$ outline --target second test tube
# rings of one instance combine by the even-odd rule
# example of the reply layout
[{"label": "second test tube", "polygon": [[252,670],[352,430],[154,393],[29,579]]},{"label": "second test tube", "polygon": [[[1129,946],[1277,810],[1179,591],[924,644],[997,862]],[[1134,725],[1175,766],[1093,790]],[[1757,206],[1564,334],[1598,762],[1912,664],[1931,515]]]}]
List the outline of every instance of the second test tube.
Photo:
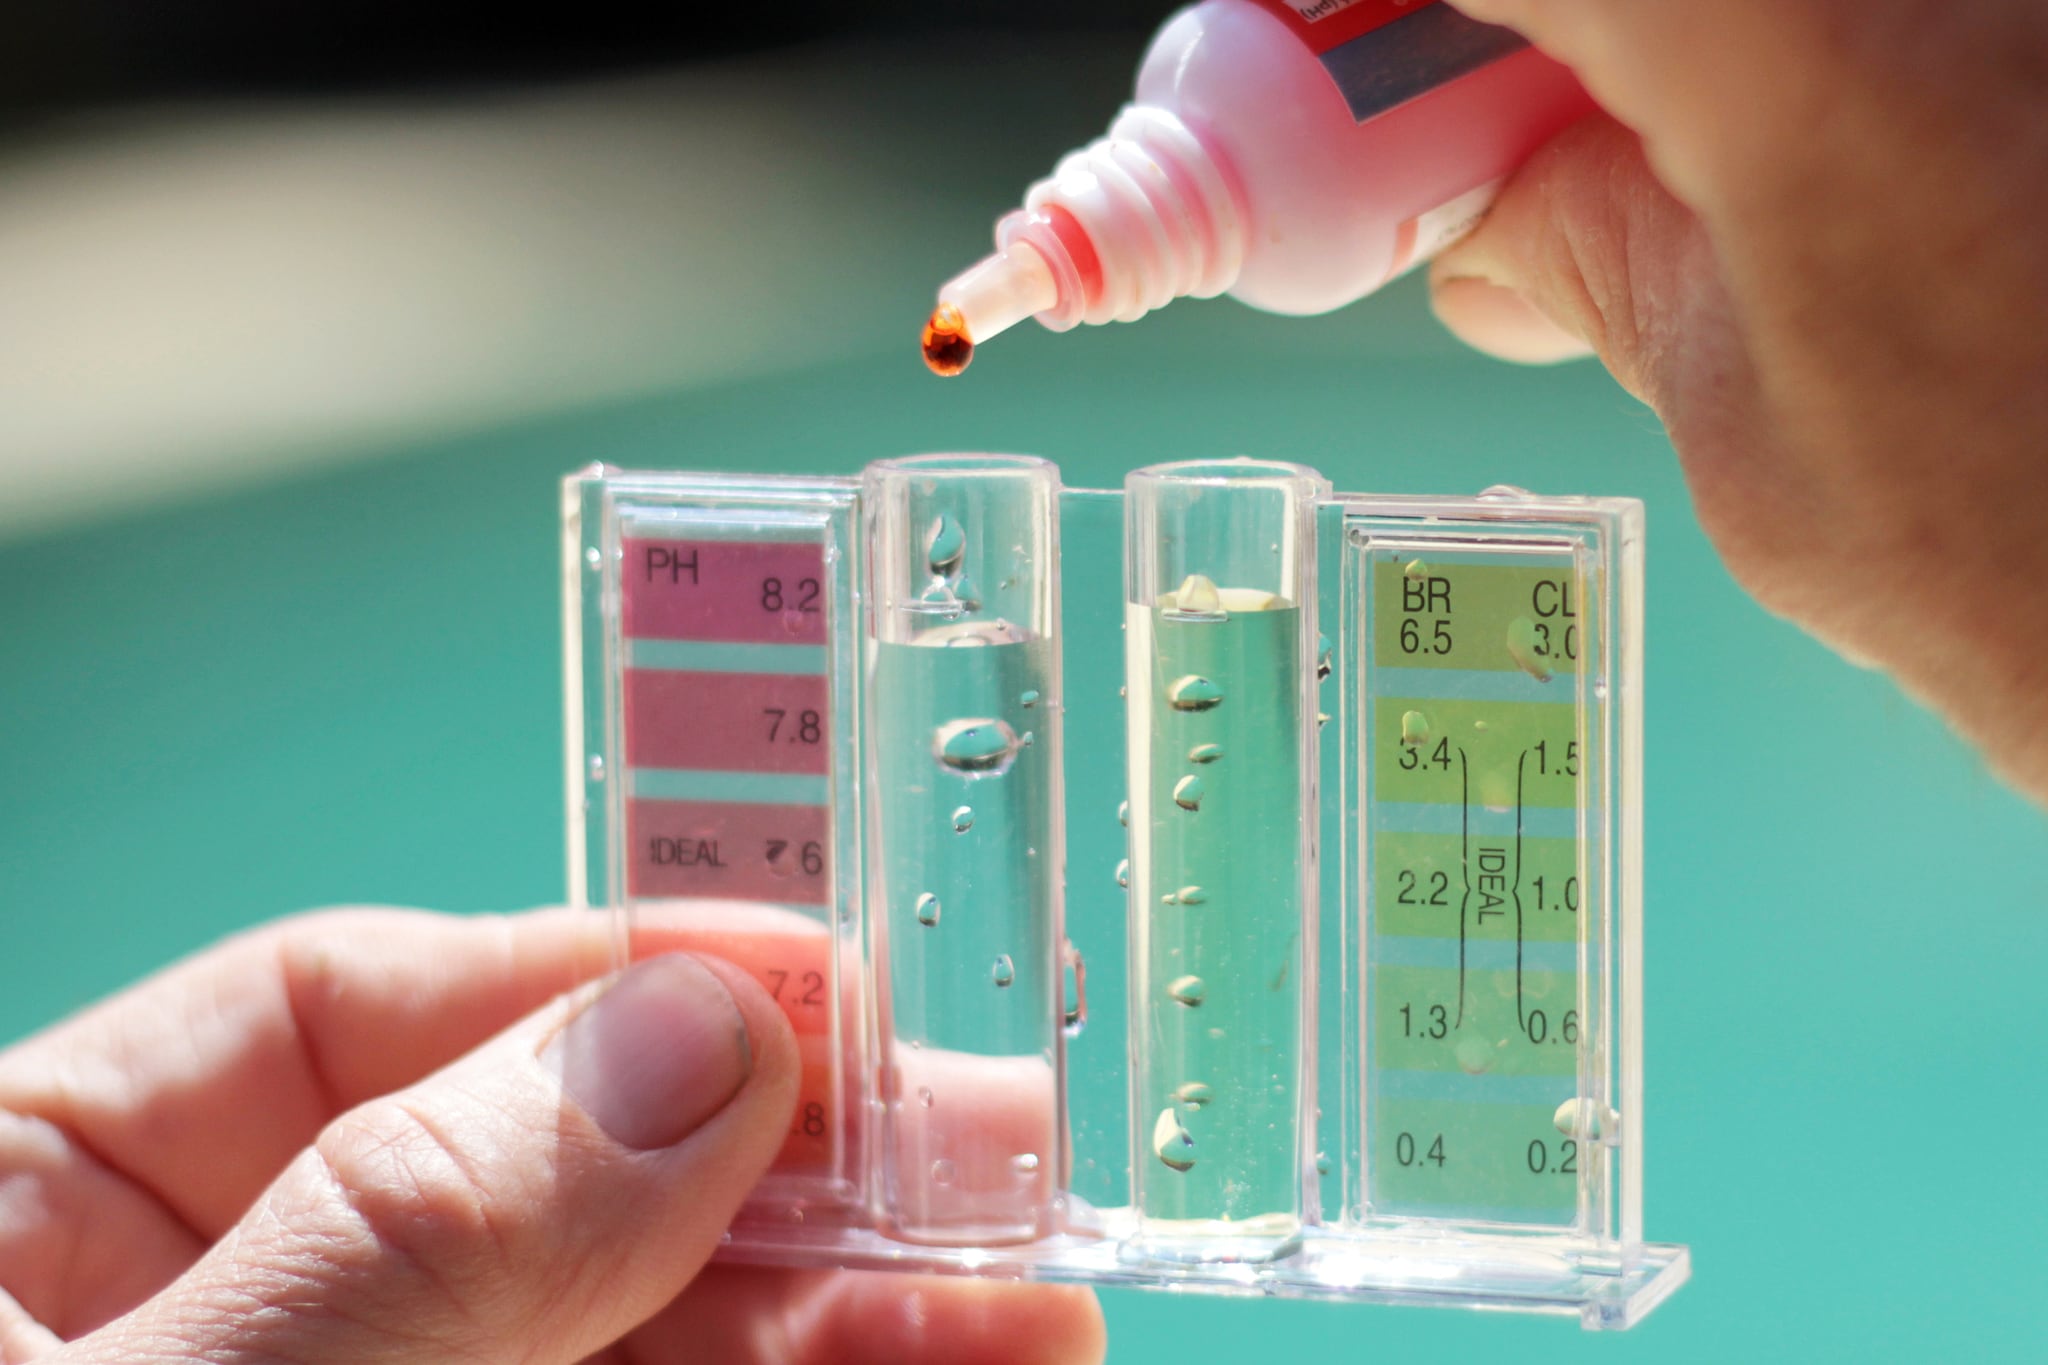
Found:
[{"label": "second test tube", "polygon": [[1061,929],[1060,736],[1056,469],[1027,457],[949,456],[886,461],[868,467],[864,487],[868,539],[869,907],[882,988],[877,1001],[883,1111],[879,1214],[890,1235],[909,1241],[960,1244],[1029,1240],[1052,1230],[1054,1183],[1063,1167],[1057,950]]},{"label": "second test tube", "polygon": [[1191,1255],[1284,1255],[1302,1227],[1313,1089],[1305,1018],[1313,1003],[1303,968],[1313,951],[1314,505],[1328,486],[1300,466],[1239,460],[1158,466],[1133,472],[1125,486],[1133,1166],[1135,1202],[1152,1249],[1186,1238]]}]

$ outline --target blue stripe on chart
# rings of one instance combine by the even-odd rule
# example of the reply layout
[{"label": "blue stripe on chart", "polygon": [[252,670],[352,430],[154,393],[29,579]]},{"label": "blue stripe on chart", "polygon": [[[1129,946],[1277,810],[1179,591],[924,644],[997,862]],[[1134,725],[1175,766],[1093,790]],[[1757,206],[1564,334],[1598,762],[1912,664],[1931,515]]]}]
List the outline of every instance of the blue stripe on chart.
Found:
[{"label": "blue stripe on chart", "polygon": [[[1375,934],[1367,950],[1368,966],[1456,970],[1459,965],[1459,943],[1455,937]],[[1521,965],[1525,972],[1551,972],[1573,974],[1578,971],[1578,946],[1575,942],[1524,941],[1521,946]],[[1516,966],[1516,944],[1511,940],[1467,938],[1465,945],[1465,967],[1472,971],[1513,971]]]},{"label": "blue stripe on chart", "polygon": [[[1370,804],[1371,829],[1388,833],[1458,835],[1465,832],[1465,808],[1455,803],[1378,801]],[[1578,834],[1576,807],[1526,806],[1522,812],[1522,835],[1531,838],[1576,838]],[[1514,809],[1491,810],[1476,804],[1470,807],[1470,833],[1474,838],[1510,839],[1515,835],[1516,815]]]},{"label": "blue stripe on chart", "polygon": [[639,768],[631,772],[630,791],[635,798],[666,800],[791,805],[828,805],[831,801],[829,778],[821,774],[787,774]]},{"label": "blue stripe on chart", "polygon": [[659,639],[628,639],[628,667],[654,670],[793,675],[821,675],[827,673],[827,653],[824,645],[686,641]]},{"label": "blue stripe on chart", "polygon": [[620,529],[623,536],[637,539],[745,543],[823,543],[828,525],[828,511],[815,505],[778,507],[757,501],[735,506],[695,505],[671,507],[637,507],[621,515]]},{"label": "blue stripe on chart", "polygon": [[1470,1075],[1461,1071],[1443,1072],[1401,1070],[1375,1067],[1372,1074],[1373,1097],[1383,1101],[1434,1101],[1502,1105],[1557,1106],[1577,1095],[1576,1075]]},{"label": "blue stripe on chart", "polygon": [[1439,669],[1381,666],[1374,669],[1373,691],[1376,700],[1414,700],[1421,706],[1432,700],[1463,700],[1489,702],[1528,702],[1573,705],[1576,701],[1576,679],[1570,672],[1560,672],[1545,682],[1519,669]]}]

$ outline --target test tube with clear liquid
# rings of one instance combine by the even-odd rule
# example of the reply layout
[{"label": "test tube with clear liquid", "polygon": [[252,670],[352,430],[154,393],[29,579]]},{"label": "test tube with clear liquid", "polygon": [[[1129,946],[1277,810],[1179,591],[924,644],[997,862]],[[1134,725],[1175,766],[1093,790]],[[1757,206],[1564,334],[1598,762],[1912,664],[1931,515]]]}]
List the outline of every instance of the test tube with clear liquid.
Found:
[{"label": "test tube with clear liquid", "polygon": [[1314,1124],[1313,991],[1315,952],[1315,504],[1329,489],[1313,471],[1294,465],[1238,460],[1154,466],[1126,479],[1126,655],[1128,734],[1133,1190],[1145,1254],[1257,1260],[1288,1254],[1308,1217]]},{"label": "test tube with clear liquid", "polygon": [[1063,926],[1056,468],[1040,459],[1000,456],[926,456],[872,464],[864,478],[869,597],[866,677],[870,933],[883,990],[875,1003],[882,1138],[876,1147],[882,1224],[897,1239],[938,1245],[1025,1241],[1053,1231],[1056,1184],[1064,1168],[1058,946]]}]

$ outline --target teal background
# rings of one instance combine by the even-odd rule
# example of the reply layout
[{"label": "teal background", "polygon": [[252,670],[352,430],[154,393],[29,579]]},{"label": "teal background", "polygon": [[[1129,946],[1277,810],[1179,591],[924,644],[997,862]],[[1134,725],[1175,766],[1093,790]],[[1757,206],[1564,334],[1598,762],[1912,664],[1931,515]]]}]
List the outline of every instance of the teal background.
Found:
[{"label": "teal background", "polygon": [[1243,453],[1308,462],[1350,490],[1468,492],[1504,480],[1547,491],[1638,495],[1648,503],[1648,1232],[1693,1246],[1696,1278],[1638,1331],[1600,1339],[1547,1319],[1109,1292],[1112,1360],[1420,1360],[2039,1359],[2048,1315],[2034,1278],[2044,1209],[2041,981],[2048,966],[2048,844],[2039,815],[1988,777],[1978,759],[1879,676],[1856,670],[1746,600],[1704,542],[1659,425],[1592,366],[1526,372],[1459,353],[1433,331],[1416,283],[1332,317],[1287,322],[1225,304],[1182,304],[1136,327],[1005,337],[955,383],[930,379],[907,348],[931,281],[912,272],[874,342],[833,363],[390,448],[365,461],[0,543],[0,1036],[12,1038],[231,930],[298,907],[390,901],[465,911],[541,904],[563,896],[556,478],[586,461],[704,469],[850,472],[875,456],[934,449],[1011,449],[1055,457],[1072,485],[1112,485],[1138,463]]}]

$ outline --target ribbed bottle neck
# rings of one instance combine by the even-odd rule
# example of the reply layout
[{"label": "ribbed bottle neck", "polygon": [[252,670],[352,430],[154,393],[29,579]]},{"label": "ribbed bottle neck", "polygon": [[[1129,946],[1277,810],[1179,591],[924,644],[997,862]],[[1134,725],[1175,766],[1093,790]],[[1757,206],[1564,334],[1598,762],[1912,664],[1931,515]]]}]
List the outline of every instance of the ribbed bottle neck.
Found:
[{"label": "ribbed bottle neck", "polygon": [[1241,271],[1246,243],[1244,215],[1229,175],[1202,139],[1176,115],[1152,106],[1128,105],[1104,137],[1066,156],[1048,178],[1031,187],[1023,210],[999,224],[998,243],[1026,242],[1045,256],[1060,284],[1059,306],[1038,316],[1053,328],[1133,320],[1179,296],[1212,297],[1230,288]]}]

